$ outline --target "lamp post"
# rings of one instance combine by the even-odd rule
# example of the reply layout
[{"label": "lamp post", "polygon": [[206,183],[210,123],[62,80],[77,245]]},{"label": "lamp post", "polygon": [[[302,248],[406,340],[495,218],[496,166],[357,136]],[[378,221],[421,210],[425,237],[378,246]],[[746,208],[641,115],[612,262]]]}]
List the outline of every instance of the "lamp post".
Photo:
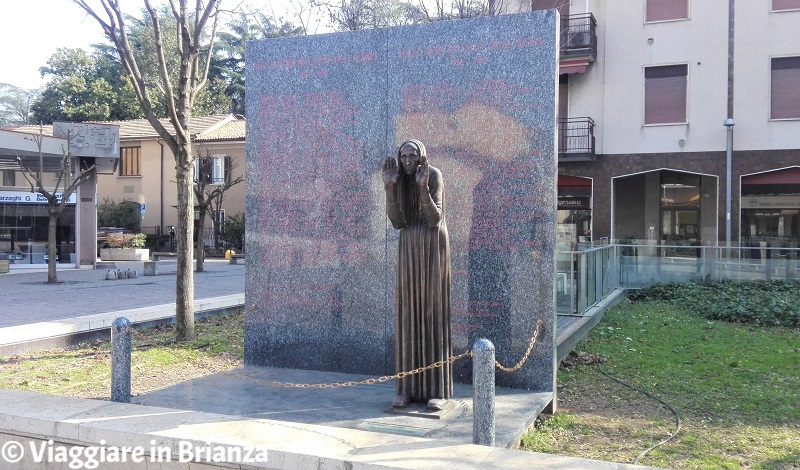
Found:
[{"label": "lamp post", "polygon": [[730,258],[731,254],[730,250],[731,246],[731,208],[732,192],[731,188],[732,170],[732,157],[733,135],[733,128],[735,124],[734,119],[729,117],[725,120],[723,124],[727,129],[726,169],[726,241],[727,257]]}]

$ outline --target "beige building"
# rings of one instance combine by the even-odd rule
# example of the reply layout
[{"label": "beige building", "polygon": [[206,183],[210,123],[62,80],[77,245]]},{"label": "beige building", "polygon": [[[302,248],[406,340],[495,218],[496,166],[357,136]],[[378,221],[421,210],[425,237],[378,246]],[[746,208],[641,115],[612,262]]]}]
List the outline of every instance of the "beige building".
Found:
[{"label": "beige building", "polygon": [[[112,122],[120,127],[120,162],[113,175],[99,175],[97,192],[99,201],[108,198],[118,203],[127,200],[139,203],[142,210],[142,230],[147,233],[169,233],[169,228],[177,225],[177,189],[174,157],[168,146],[164,143],[146,120],[137,120]],[[206,166],[208,181],[210,186],[245,175],[245,119],[235,115],[193,117],[190,123],[190,131],[193,137],[195,155],[198,159],[196,170],[202,161]],[[217,219],[244,212],[245,186],[243,182],[230,188],[224,195],[223,208]],[[211,242],[210,234],[214,221],[207,218],[205,225],[207,229],[205,236],[207,245]],[[165,123],[168,130],[171,124]]]},{"label": "beige building", "polygon": [[[716,245],[730,236],[735,246],[797,246],[800,239],[800,44],[796,33],[800,20],[800,0],[523,0],[510,6],[509,12],[558,7],[562,19],[559,107],[559,233],[569,239],[649,239],[667,244]],[[730,179],[727,174],[728,137],[732,137]],[[728,180],[730,184],[730,219],[727,207]]]}]

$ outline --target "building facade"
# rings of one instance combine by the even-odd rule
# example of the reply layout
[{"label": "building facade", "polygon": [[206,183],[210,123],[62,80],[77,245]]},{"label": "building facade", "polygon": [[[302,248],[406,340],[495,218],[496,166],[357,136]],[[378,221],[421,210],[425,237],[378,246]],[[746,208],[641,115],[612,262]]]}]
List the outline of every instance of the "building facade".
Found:
[{"label": "building facade", "polygon": [[[800,45],[795,30],[800,21],[800,0],[537,0],[510,5],[509,12],[558,7],[562,20],[559,107],[559,234],[563,241],[602,240],[654,240],[661,244],[718,245],[730,238],[735,246],[797,247],[800,240]],[[731,195],[728,219],[728,187]]]},{"label": "building facade", "polygon": [[[177,226],[177,194],[175,160],[171,151],[146,120],[116,121],[120,128],[120,161],[115,173],[108,175],[101,175],[98,180],[98,201],[110,200],[118,203],[129,201],[139,204],[141,216],[141,232],[168,234],[172,228]],[[245,120],[239,116],[231,115],[193,117],[190,123],[190,131],[193,137],[197,173],[202,166],[209,188],[244,175],[245,169]],[[227,216],[244,213],[244,183],[233,186],[225,192],[222,208],[213,218],[206,215],[205,223],[207,243],[211,241],[213,230]],[[201,215],[196,209],[196,225]]]}]

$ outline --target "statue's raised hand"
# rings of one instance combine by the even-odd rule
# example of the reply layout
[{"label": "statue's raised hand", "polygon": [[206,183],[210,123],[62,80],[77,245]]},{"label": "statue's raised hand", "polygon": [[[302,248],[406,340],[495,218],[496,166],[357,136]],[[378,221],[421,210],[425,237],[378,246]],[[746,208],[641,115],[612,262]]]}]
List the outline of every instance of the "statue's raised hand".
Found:
[{"label": "statue's raised hand", "polygon": [[429,166],[426,159],[422,159],[418,167],[417,167],[415,176],[417,185],[422,189],[427,190],[429,181],[430,171]]},{"label": "statue's raised hand", "polygon": [[384,160],[383,165],[382,173],[383,181],[385,186],[392,186],[398,182],[399,178],[399,168],[397,160],[395,157],[388,157]]}]

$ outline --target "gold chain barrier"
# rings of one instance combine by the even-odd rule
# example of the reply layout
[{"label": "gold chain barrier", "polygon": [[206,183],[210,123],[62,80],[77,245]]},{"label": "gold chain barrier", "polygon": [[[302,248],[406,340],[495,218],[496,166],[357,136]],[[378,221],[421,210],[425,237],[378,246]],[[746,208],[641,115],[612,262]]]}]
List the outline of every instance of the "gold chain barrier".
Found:
[{"label": "gold chain barrier", "polygon": [[535,344],[537,340],[539,332],[543,323],[543,320],[538,320],[535,331],[531,338],[526,352],[519,362],[515,366],[511,367],[507,367],[503,365],[498,361],[495,361],[495,366],[499,369],[506,372],[514,372],[520,369],[529,358]]},{"label": "gold chain barrier", "polygon": [[[393,375],[376,378],[371,378],[359,381],[308,384],[302,383],[287,383],[253,378],[234,374],[227,372],[222,372],[223,375],[235,378],[250,380],[265,385],[276,387],[291,388],[314,389],[334,389],[344,387],[381,383],[417,374],[453,363],[465,357],[472,355],[472,351],[469,350],[465,352],[451,357],[445,360],[436,361],[435,363],[408,371],[404,371]],[[504,366],[499,362],[495,360],[495,366],[500,369],[507,372],[513,372],[519,370],[529,358],[538,337],[539,332],[543,323],[542,320],[538,320],[535,331],[529,343],[527,351],[520,361],[514,366],[509,368]]]}]

